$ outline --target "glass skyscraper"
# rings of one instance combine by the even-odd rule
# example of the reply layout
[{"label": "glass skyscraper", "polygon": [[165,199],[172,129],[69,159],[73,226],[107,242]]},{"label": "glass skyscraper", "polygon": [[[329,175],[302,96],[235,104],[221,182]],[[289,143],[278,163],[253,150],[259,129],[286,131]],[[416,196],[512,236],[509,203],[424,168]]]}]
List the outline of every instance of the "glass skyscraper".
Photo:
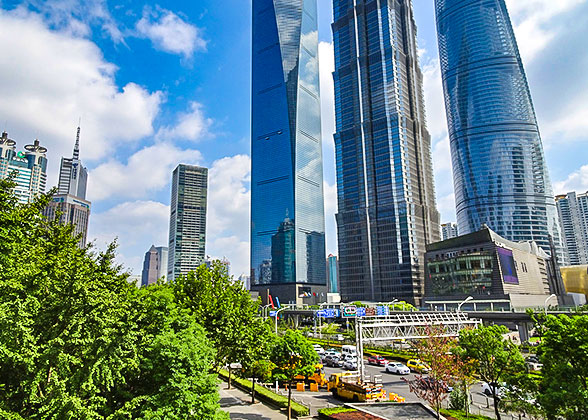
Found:
[{"label": "glass skyscraper", "polygon": [[310,295],[326,291],[323,182],[318,57],[318,32],[316,0],[253,0],[252,91],[252,126],[251,233],[251,290],[269,290],[283,302],[296,301]]},{"label": "glass skyscraper", "polygon": [[560,264],[565,261],[556,208],[530,92],[510,20],[504,0],[435,0],[441,65],[452,157],[457,218],[460,234],[467,234],[478,230],[485,224],[500,235],[512,241],[536,241],[546,252],[550,252],[550,235],[556,245]]},{"label": "glass skyscraper", "polygon": [[416,41],[416,27],[410,0],[334,0],[334,22],[332,26],[335,50],[336,152],[338,199],[339,286],[342,301],[361,300],[388,301],[394,298],[418,303],[424,294],[425,245],[440,240],[439,214],[436,208],[431,155],[431,142],[426,123],[421,71],[419,66]]}]

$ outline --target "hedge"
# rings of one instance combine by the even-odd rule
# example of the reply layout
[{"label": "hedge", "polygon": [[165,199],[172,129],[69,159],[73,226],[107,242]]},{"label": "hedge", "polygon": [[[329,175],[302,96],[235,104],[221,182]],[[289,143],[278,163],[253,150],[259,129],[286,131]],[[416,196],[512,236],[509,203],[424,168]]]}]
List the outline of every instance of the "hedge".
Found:
[{"label": "hedge", "polygon": [[329,420],[331,415],[342,413],[352,412],[356,412],[358,410],[342,407],[336,407],[334,408],[328,408],[322,409],[318,411],[319,419],[328,420]]},{"label": "hedge", "polygon": [[[255,395],[256,399],[265,402],[278,408],[283,408],[287,409],[288,405],[288,398],[278,394],[260,385],[256,384],[255,387]],[[235,385],[238,388],[250,394],[252,384],[249,380],[231,376],[231,383]],[[292,400],[291,405],[292,414],[297,417],[309,416],[309,408]],[[228,382],[228,371],[220,369],[219,376]]]},{"label": "hedge", "polygon": [[493,420],[493,418],[481,415],[475,415],[470,413],[468,418],[467,416],[466,418],[466,413],[463,411],[455,410],[451,410],[441,409],[440,412],[443,416],[455,418],[457,420]]}]

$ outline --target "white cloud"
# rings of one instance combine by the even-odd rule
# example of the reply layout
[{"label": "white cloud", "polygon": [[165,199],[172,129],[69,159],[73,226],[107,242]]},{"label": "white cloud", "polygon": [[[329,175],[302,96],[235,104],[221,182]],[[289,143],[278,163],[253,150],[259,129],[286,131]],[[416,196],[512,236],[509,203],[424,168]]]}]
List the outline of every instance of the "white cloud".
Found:
[{"label": "white cloud", "polygon": [[427,126],[433,138],[437,139],[447,135],[447,123],[445,110],[444,97],[439,59],[435,58],[427,59],[421,58],[424,63],[422,67],[423,75],[423,87],[425,95],[425,99],[427,119]]},{"label": "white cloud", "polygon": [[449,194],[441,196],[437,203],[438,209],[442,216],[441,223],[449,222],[451,221],[455,221],[456,219],[455,196],[453,192],[449,193]]},{"label": "white cloud", "polygon": [[126,198],[143,198],[168,186],[170,182],[173,169],[180,163],[193,164],[199,163],[202,159],[201,153],[196,150],[182,150],[169,143],[159,143],[143,148],[131,156],[126,164],[112,159],[100,165],[91,171],[89,175],[89,200],[96,201],[117,197]]},{"label": "white cloud", "polygon": [[521,54],[525,62],[529,63],[532,60],[553,40],[560,28],[553,25],[555,17],[564,13],[585,2],[585,0],[527,0],[523,1],[519,0],[507,0],[506,2],[512,20]]},{"label": "white cloud", "polygon": [[143,257],[151,245],[162,246],[167,246],[168,240],[169,218],[169,206],[153,201],[129,201],[118,205],[104,212],[92,214],[90,219],[88,239],[95,240],[96,246],[100,249],[104,249],[107,244],[118,238],[119,247],[117,261],[136,274],[140,274]]},{"label": "white cloud", "polygon": [[231,264],[231,273],[237,277],[242,273],[249,274],[250,196],[250,176],[251,164],[249,156],[243,155],[237,155],[218,160],[213,163],[209,173],[207,224],[207,253],[215,258],[227,257]]},{"label": "white cloud", "polygon": [[[153,133],[153,121],[158,112],[162,99],[160,91],[152,93],[134,83],[129,83],[120,90],[113,78],[117,67],[105,61],[99,48],[92,42],[48,29],[38,15],[20,12],[19,16],[0,11],[0,46],[6,65],[0,66],[0,90],[5,100],[0,101],[0,114],[7,123],[9,134],[22,146],[36,137],[49,149],[50,156],[71,155],[78,117],[82,116],[82,158],[87,161],[100,158],[112,152],[119,143],[133,142]],[[56,180],[59,163],[58,159],[49,159],[49,185]]]},{"label": "white cloud", "polygon": [[138,35],[150,39],[156,48],[169,53],[180,54],[187,58],[191,57],[195,51],[206,51],[207,42],[202,37],[200,28],[190,24],[174,13],[168,10],[160,9],[155,11],[145,6],[142,18],[137,22],[136,27]]},{"label": "white cloud", "polygon": [[195,141],[199,140],[208,133],[208,129],[212,126],[213,120],[205,117],[202,105],[196,102],[190,102],[190,112],[178,114],[176,125],[171,127],[169,126],[163,127],[159,129],[157,134],[158,138],[165,140],[173,140],[178,139]]},{"label": "white cloud", "polygon": [[576,171],[575,171],[568,176],[566,180],[554,183],[554,189],[556,194],[565,194],[574,191],[578,193],[583,193],[588,191],[588,165],[585,165]]}]

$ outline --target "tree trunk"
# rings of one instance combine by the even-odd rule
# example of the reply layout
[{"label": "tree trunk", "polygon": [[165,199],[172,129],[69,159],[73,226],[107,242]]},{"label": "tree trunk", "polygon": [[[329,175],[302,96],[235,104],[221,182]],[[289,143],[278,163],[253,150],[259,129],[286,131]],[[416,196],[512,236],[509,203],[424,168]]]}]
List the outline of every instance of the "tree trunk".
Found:
[{"label": "tree trunk", "polygon": [[252,399],[251,403],[254,404],[255,404],[255,377],[252,377],[252,386],[251,391],[252,395]]},{"label": "tree trunk", "polygon": [[495,395],[493,395],[494,406],[496,418],[497,420],[501,420],[501,418],[499,410],[499,398]]},{"label": "tree trunk", "polygon": [[291,420],[291,383],[289,383],[288,386],[288,420]]},{"label": "tree trunk", "polygon": [[229,364],[228,371],[228,389],[231,389],[231,369]]}]

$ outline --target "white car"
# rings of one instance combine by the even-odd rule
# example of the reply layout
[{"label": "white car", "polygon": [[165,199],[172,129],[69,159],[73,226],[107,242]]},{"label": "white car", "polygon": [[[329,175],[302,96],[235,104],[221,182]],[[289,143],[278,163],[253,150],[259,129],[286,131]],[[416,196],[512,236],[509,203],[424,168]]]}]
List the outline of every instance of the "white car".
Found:
[{"label": "white car", "polygon": [[390,362],[386,364],[386,372],[401,375],[407,375],[410,373],[410,369],[408,367],[401,363],[397,362]]},{"label": "white car", "polygon": [[325,351],[322,346],[318,345],[319,344],[314,344],[313,347],[316,352],[320,355],[321,355],[325,353]]},{"label": "white car", "polygon": [[[489,397],[493,395],[492,388],[490,384],[489,384],[485,382],[481,384],[481,392],[487,396],[489,396]],[[497,392],[498,397],[501,398],[506,394],[507,390],[505,386],[500,385],[493,383],[492,385],[497,389],[496,394]]]},{"label": "white car", "polygon": [[344,362],[343,367],[344,369],[349,370],[357,370],[358,368],[357,363],[357,359],[355,358],[349,358]]}]

